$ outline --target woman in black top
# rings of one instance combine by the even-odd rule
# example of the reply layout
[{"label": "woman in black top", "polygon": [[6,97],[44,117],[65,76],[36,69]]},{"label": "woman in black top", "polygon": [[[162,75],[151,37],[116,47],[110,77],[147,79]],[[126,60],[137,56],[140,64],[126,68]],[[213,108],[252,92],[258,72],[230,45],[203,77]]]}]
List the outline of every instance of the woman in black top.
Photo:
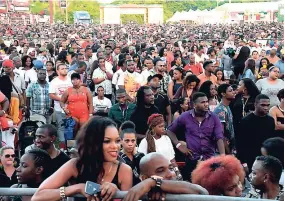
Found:
[{"label": "woman in black top", "polygon": [[[51,159],[48,153],[45,151],[41,149],[32,149],[21,157],[19,166],[16,170],[17,180],[18,180],[18,184],[14,184],[11,188],[38,188],[39,186],[45,179],[51,175],[50,166]],[[8,196],[3,199],[6,201],[25,201],[32,200],[30,196]]]},{"label": "woman in black top", "polygon": [[173,70],[171,70],[173,74],[172,76],[172,80],[169,81],[168,88],[168,92],[167,94],[170,100],[172,101],[174,96],[179,88],[182,86],[183,78],[184,80],[185,73],[183,69],[179,67],[178,67]]},{"label": "woman in black top", "polygon": [[243,78],[239,83],[238,89],[238,93],[236,96],[234,101],[230,105],[233,116],[233,121],[235,133],[238,133],[238,129],[241,119],[247,115],[255,110],[255,106],[254,105],[256,96],[260,93],[254,82],[252,80],[248,78]]},{"label": "woman in black top", "polygon": [[48,75],[49,82],[51,82],[56,76],[57,78],[57,73],[55,71],[54,67],[54,63],[51,61],[47,61],[46,63],[46,67]]},{"label": "woman in black top", "polygon": [[125,163],[131,167],[133,172],[133,185],[137,184],[141,181],[139,177],[140,176],[140,172],[139,165],[141,159],[144,155],[143,153],[137,152],[136,144],[136,137],[135,133],[136,133],[135,129],[135,125],[134,123],[130,121],[126,121],[121,125],[120,129],[120,133],[122,148],[119,154],[124,163]]},{"label": "woman in black top", "polygon": [[[44,182],[39,188],[32,198],[32,201],[42,201],[59,200],[63,197],[69,197],[75,194],[82,194],[90,200],[95,199],[96,195],[91,196],[85,193],[85,182],[90,181],[100,184],[100,194],[102,198],[107,201],[111,200],[113,196],[119,188],[122,191],[128,191],[132,186],[132,169],[127,165],[117,161],[120,144],[120,137],[115,123],[111,119],[104,117],[96,116],[89,119],[87,123],[81,128],[76,138],[77,142],[79,157],[70,160]],[[69,181],[76,184],[66,187],[62,186]]]},{"label": "woman in black top", "polygon": [[1,164],[0,169],[0,187],[11,187],[12,185],[17,183],[16,170],[15,172],[16,168],[14,167],[15,159],[15,153],[13,148],[9,146],[5,146],[0,149]]}]

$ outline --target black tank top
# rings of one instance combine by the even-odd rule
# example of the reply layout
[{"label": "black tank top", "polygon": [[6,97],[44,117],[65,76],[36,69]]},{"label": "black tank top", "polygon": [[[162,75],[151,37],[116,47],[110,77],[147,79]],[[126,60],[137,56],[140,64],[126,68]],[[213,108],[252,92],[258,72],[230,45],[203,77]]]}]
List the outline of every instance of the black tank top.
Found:
[{"label": "black tank top", "polygon": [[116,186],[117,184],[118,189],[120,189],[120,185],[118,177],[119,170],[122,162],[120,161],[119,161],[115,176],[114,177],[111,183],[115,184]]},{"label": "black tank top", "polygon": [[[119,170],[122,163],[123,162],[119,161],[115,176],[114,177],[111,183],[115,184],[118,188],[119,189],[120,189],[120,185],[118,177]],[[85,201],[88,199],[84,198],[74,198],[74,201]],[[82,180],[78,177],[77,176],[76,183],[82,183]]]}]

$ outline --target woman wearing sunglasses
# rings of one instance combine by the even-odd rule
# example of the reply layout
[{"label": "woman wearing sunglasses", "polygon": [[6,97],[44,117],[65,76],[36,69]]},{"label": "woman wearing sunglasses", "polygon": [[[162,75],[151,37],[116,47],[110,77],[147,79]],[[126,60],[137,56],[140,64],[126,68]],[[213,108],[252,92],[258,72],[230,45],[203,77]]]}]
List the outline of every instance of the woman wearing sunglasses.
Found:
[{"label": "woman wearing sunglasses", "polygon": [[13,148],[9,146],[5,146],[0,149],[0,161],[1,159],[0,168],[0,187],[10,187],[18,182],[17,180],[16,173],[16,169],[14,166],[15,157],[15,153]]}]

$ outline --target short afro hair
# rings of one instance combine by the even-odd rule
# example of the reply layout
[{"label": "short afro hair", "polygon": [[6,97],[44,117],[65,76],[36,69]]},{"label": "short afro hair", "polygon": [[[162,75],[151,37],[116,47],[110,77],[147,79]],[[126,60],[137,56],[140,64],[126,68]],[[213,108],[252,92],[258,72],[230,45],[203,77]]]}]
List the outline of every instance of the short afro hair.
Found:
[{"label": "short afro hair", "polygon": [[200,185],[206,189],[207,189],[210,195],[219,195],[224,194],[224,189],[229,182],[235,175],[239,176],[240,182],[244,183],[245,173],[241,164],[239,160],[233,156],[229,155],[224,155],[226,156],[221,156],[213,157],[205,161],[200,162],[192,173],[192,183]]}]

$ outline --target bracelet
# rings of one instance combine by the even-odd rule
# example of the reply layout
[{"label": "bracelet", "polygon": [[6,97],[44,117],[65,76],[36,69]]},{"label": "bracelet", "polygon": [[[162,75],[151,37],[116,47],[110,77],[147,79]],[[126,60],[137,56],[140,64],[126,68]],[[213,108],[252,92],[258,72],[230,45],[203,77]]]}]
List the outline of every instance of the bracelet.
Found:
[{"label": "bracelet", "polygon": [[179,143],[176,145],[177,150],[182,144],[180,143]]},{"label": "bracelet", "polygon": [[2,110],[3,113],[6,114],[5,110]]},{"label": "bracelet", "polygon": [[65,200],[66,197],[65,192],[65,187],[63,186],[64,187],[60,187],[60,196],[62,200]]},{"label": "bracelet", "polygon": [[243,167],[247,167],[247,163],[243,163],[242,165]]}]

